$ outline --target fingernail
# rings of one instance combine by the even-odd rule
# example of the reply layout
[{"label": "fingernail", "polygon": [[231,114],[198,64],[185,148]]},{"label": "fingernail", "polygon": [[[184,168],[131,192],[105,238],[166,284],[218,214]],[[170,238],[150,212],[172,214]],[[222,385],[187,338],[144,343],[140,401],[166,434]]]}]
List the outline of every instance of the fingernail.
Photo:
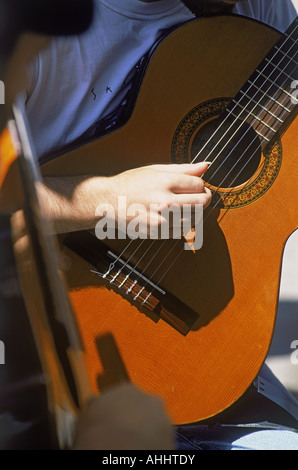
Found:
[{"label": "fingernail", "polygon": [[203,161],[195,163],[198,165],[199,163],[200,165],[205,164],[211,165],[212,163],[213,162],[206,161]]}]

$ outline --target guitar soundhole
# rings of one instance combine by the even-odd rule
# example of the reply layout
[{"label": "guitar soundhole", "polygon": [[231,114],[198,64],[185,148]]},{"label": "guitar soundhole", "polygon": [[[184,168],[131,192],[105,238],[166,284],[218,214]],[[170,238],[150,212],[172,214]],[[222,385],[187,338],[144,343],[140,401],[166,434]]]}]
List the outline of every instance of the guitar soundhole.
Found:
[{"label": "guitar soundhole", "polygon": [[203,160],[212,162],[203,179],[212,186],[226,188],[242,185],[252,177],[256,171],[259,165],[261,157],[261,147],[259,138],[255,131],[245,121],[229,121],[227,118],[223,123],[217,118],[204,124],[194,136],[191,145],[191,161],[196,162]]},{"label": "guitar soundhole", "polygon": [[[262,196],[273,184],[279,172],[282,159],[282,147],[280,139],[275,140],[274,145],[262,151],[260,138],[253,128],[245,121],[237,120],[233,123],[227,120],[221,125],[221,116],[231,101],[230,97],[221,97],[201,103],[189,111],[179,123],[173,136],[171,151],[171,156],[173,163],[183,163],[193,161],[208,161],[213,162],[203,177],[206,182],[210,184],[213,191],[213,199],[211,203],[220,208],[236,209],[252,203]],[[226,188],[232,188],[228,192]]]}]

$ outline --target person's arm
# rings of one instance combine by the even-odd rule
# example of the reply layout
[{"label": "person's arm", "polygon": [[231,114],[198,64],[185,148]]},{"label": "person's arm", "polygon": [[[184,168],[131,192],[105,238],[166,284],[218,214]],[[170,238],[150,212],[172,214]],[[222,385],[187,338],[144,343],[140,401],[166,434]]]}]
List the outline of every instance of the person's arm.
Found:
[{"label": "person's arm", "polygon": [[[166,207],[177,203],[181,208],[183,204],[201,204],[206,208],[211,201],[211,191],[205,187],[200,177],[207,169],[208,163],[198,163],[200,164],[164,165],[154,165],[126,171],[115,176],[109,177],[82,177],[78,176],[62,177],[47,177],[39,187],[39,192],[45,213],[51,222],[55,233],[60,233],[90,228],[94,228],[99,218],[96,214],[97,207],[101,204],[109,204],[113,207],[117,221],[121,215],[117,214],[118,203],[118,196],[125,196],[127,207],[135,203],[142,204],[148,212],[151,204],[162,204]],[[151,214],[151,222],[158,226],[162,223],[158,212]]]}]

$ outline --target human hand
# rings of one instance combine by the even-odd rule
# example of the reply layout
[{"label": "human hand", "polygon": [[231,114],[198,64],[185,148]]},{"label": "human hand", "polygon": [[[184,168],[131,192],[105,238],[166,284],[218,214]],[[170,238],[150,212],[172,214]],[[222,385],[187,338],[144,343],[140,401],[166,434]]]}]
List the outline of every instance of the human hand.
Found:
[{"label": "human hand", "polygon": [[[201,204],[205,208],[210,204],[211,198],[211,191],[205,187],[203,180],[200,178],[206,171],[209,163],[203,162],[195,164],[185,164],[153,165],[132,169],[106,179],[106,183],[105,190],[110,193],[109,202],[114,208],[118,227],[125,227],[137,214],[139,226],[141,227],[140,232],[145,231],[149,234],[150,230],[156,231],[164,224],[169,222],[164,215],[170,207],[182,209],[184,204],[189,204],[193,212],[196,205]],[[97,206],[96,215],[100,216],[105,212],[106,204]],[[125,201],[125,207],[119,205],[120,198]]]}]

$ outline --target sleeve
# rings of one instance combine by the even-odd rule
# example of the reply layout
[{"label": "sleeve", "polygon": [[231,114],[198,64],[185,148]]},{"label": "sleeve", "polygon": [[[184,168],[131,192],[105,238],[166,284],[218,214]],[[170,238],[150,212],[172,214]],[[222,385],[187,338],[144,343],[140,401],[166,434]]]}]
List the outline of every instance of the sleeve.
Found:
[{"label": "sleeve", "polygon": [[289,26],[297,16],[297,11],[292,0],[244,0],[236,5],[234,12],[237,14],[243,15],[260,21],[273,27],[281,32],[285,32]]}]

